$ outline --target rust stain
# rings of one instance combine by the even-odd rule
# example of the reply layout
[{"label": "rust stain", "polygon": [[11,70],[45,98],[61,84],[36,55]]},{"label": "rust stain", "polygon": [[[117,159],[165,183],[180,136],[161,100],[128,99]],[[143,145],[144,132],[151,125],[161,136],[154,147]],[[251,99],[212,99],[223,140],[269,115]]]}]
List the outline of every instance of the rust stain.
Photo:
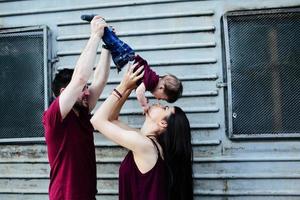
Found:
[{"label": "rust stain", "polygon": [[228,182],[229,181],[225,180],[223,182],[224,185],[222,186],[224,186],[223,191],[225,193],[229,192],[228,191]]},{"label": "rust stain", "polygon": [[47,153],[45,147],[33,146],[5,146],[0,148],[0,158],[4,158],[8,159],[24,157],[29,158],[37,158],[44,157]]}]

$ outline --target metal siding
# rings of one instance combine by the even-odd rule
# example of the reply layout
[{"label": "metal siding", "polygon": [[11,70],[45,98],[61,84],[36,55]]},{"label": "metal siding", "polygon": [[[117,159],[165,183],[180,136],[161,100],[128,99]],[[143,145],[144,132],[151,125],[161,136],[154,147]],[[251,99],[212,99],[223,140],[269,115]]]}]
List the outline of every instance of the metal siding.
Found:
[{"label": "metal siding", "polygon": [[[151,66],[160,74],[171,72],[183,80],[184,90],[183,98],[176,103],[186,111],[191,123],[194,149],[195,199],[214,199],[218,200],[231,199],[236,200],[243,199],[291,199],[300,199],[300,173],[299,168],[300,162],[298,142],[294,140],[252,140],[247,142],[230,140],[226,135],[225,122],[224,91],[216,85],[223,80],[222,48],[221,41],[221,16],[228,11],[286,6],[300,6],[299,0],[276,1],[277,0],[263,1],[256,0],[246,2],[237,0],[185,1],[161,1],[153,0],[133,1],[65,0],[63,4],[58,0],[33,1],[0,1],[0,28],[39,25],[43,24],[48,26],[52,32],[52,54],[58,56],[58,62],[54,64],[54,68],[74,67],[77,59],[87,40],[89,33],[89,24],[80,21],[80,15],[86,13],[98,13],[104,16],[110,24],[115,26],[120,37],[131,45],[139,53],[148,60]],[[47,199],[49,169],[45,144],[32,145],[14,145],[2,144],[0,148],[0,199]],[[125,154],[126,150],[106,140],[99,133],[95,133],[99,194],[96,199],[117,199],[117,181],[119,164]],[[135,95],[131,95],[122,112],[122,120],[136,127],[141,126],[142,120],[141,112],[136,107],[137,103]],[[121,77],[112,66],[108,83],[101,97],[97,106],[108,96]]]}]

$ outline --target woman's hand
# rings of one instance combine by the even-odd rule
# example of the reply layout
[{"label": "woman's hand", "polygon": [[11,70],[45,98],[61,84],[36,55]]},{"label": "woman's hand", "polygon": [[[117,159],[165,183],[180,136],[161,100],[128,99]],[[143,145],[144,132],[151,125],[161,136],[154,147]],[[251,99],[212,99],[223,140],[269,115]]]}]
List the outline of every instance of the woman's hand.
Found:
[{"label": "woman's hand", "polygon": [[127,70],[124,74],[123,79],[120,84],[127,90],[128,89],[132,90],[133,89],[137,87],[136,82],[144,76],[144,70],[141,74],[141,72],[144,68],[144,66],[139,67],[134,73],[133,71],[138,64],[139,63],[134,64],[128,63],[127,66]]}]

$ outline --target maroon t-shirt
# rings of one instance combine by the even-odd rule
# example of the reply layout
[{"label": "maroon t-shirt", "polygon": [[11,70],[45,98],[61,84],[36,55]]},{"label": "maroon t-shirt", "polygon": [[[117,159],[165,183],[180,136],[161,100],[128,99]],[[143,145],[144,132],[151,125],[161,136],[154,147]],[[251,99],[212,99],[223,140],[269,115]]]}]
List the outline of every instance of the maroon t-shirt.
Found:
[{"label": "maroon t-shirt", "polygon": [[140,80],[138,80],[137,85],[141,84],[143,82],[145,86],[146,90],[152,92],[156,87],[159,81],[159,76],[151,69],[146,60],[145,60],[141,57],[138,55],[136,55],[135,58],[134,63],[138,63],[134,70],[135,71],[140,67],[143,65],[144,67],[144,75],[142,79]]},{"label": "maroon t-shirt", "polygon": [[50,200],[94,200],[97,192],[96,181],[96,168],[95,149],[93,137],[93,127],[90,122],[90,115],[87,109],[80,112],[79,118],[72,109],[62,121],[59,105],[59,99],[57,97],[45,113],[44,111],[43,122],[48,153],[48,157],[51,169],[50,174],[49,194]]},{"label": "maroon t-shirt", "polygon": [[166,167],[163,159],[159,155],[156,163],[154,167],[149,171],[143,174],[139,170],[134,160],[132,151],[129,152],[121,163],[119,171],[119,200],[167,200],[167,196],[166,173]]}]

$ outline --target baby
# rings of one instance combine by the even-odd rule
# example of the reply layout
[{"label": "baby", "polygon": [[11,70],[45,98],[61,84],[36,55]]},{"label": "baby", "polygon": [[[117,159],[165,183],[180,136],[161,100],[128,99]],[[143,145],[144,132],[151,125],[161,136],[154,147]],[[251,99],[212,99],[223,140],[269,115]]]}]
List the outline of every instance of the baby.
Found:
[{"label": "baby", "polygon": [[146,60],[145,60],[141,57],[139,55],[135,55],[134,63],[138,63],[134,70],[135,72],[139,67],[144,66],[144,75],[142,79],[137,82],[138,86],[136,90],[137,98],[137,99],[144,111],[144,113],[148,111],[149,107],[147,98],[145,96],[145,91],[149,91],[153,94],[156,99],[161,100],[165,100],[170,103],[172,103],[176,101],[180,96],[181,98],[183,88],[182,84],[179,79],[175,76],[170,74],[162,77],[160,77],[151,69]]}]

